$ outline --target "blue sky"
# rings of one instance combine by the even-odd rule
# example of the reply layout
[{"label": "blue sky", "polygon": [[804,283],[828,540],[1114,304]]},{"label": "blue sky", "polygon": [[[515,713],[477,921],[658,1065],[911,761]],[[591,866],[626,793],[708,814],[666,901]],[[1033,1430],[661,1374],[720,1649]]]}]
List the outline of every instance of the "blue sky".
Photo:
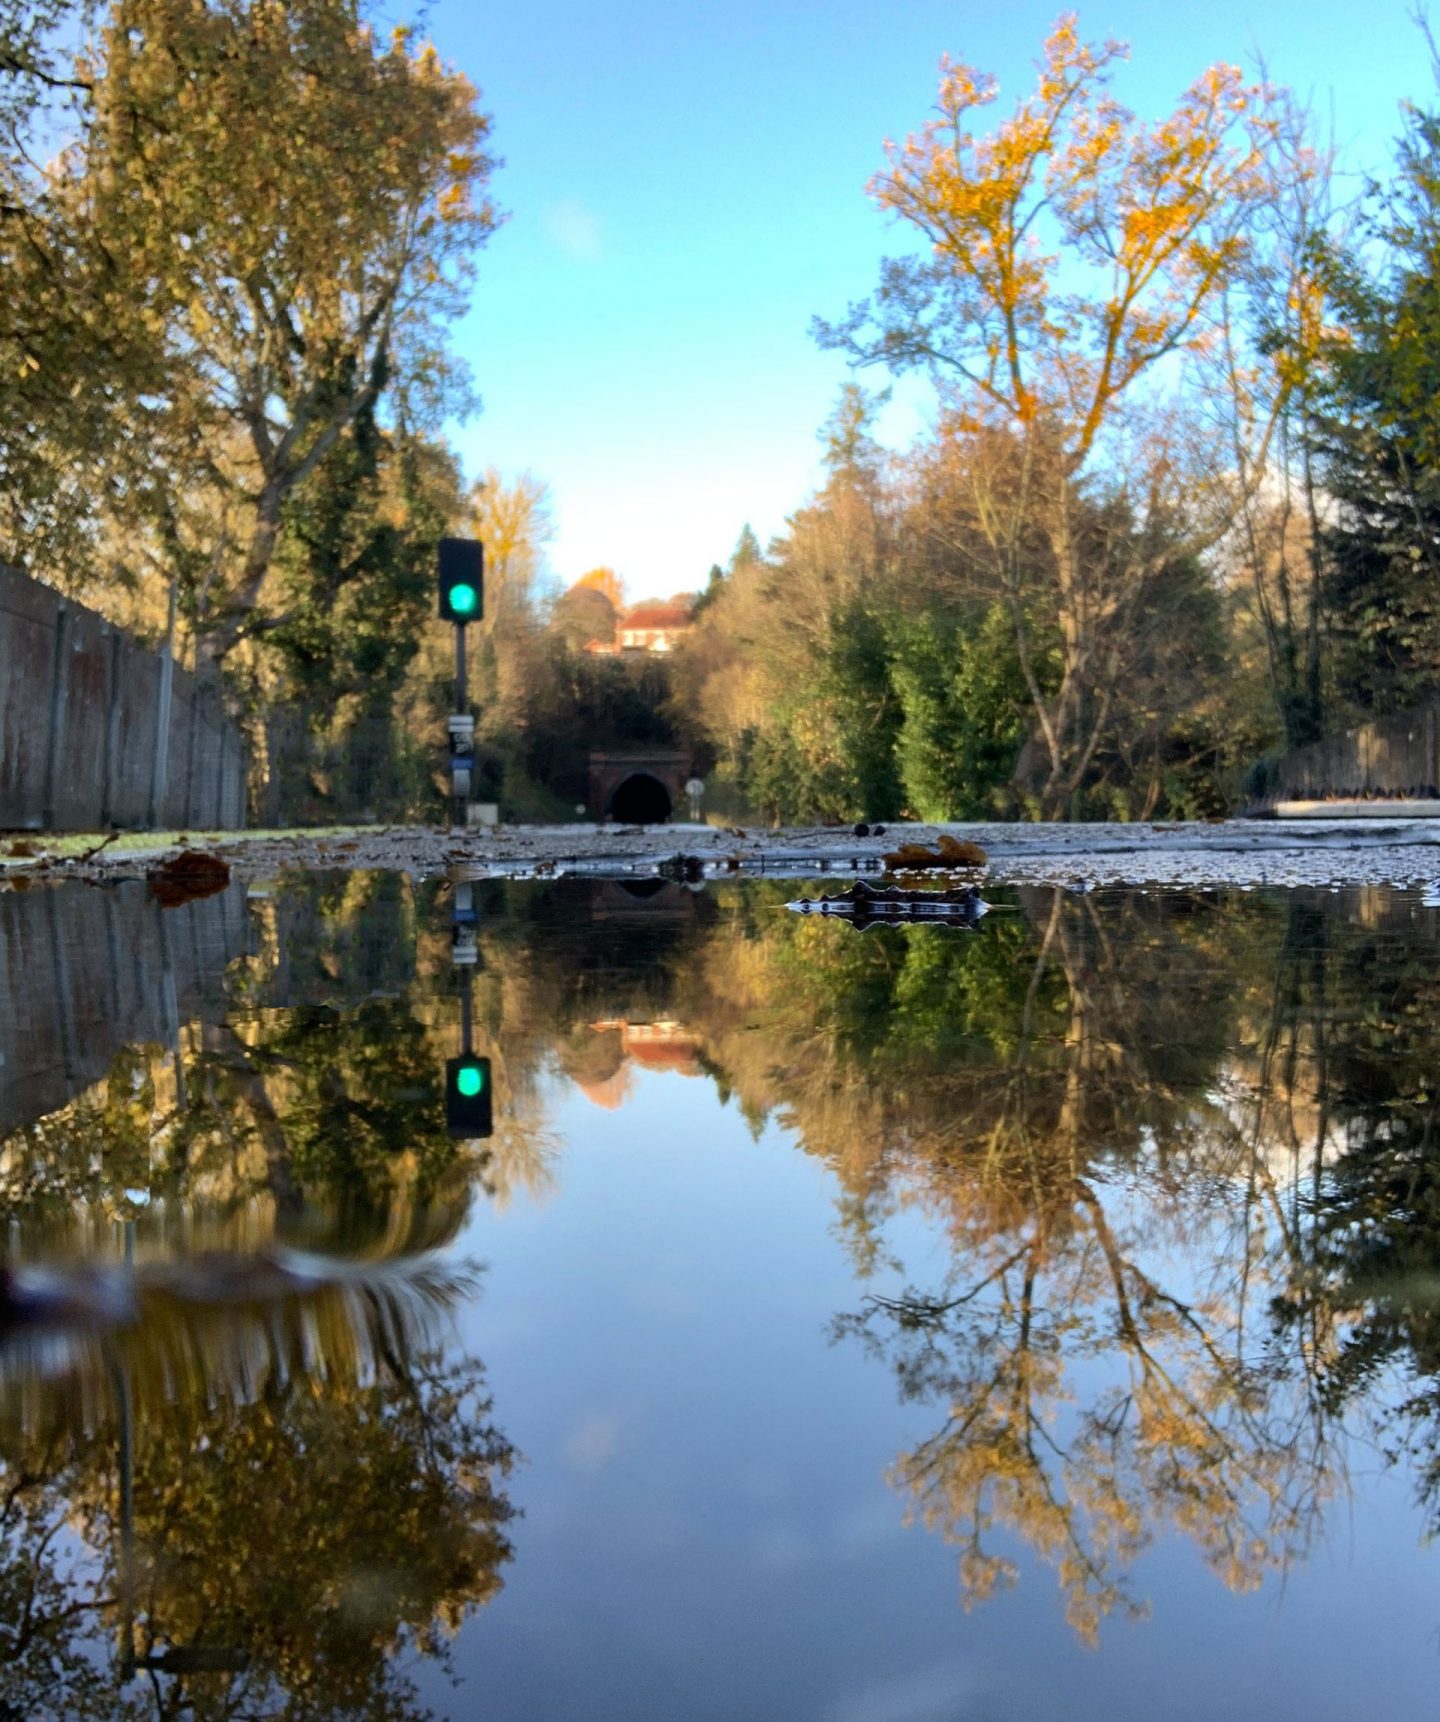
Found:
[{"label": "blue sky", "polygon": [[[528,8],[439,0],[427,20],[438,49],[481,87],[505,164],[494,189],[512,218],[490,244],[456,344],[472,365],[485,410],[455,434],[469,471],[529,469],[550,485],[556,528],[550,565],[565,582],[599,563],[616,567],[633,598],[697,588],[711,562],[726,559],[745,520],[766,540],[819,481],[817,432],[848,372],[838,355],[819,351],[806,333],[812,314],[835,315],[872,287],[880,258],[902,242],[862,193],[888,135],[904,135],[927,117],[942,50],[998,73],[1006,97],[1031,81],[1033,60],[1059,6],[1019,0],[1003,7],[966,0],[734,0],[730,2],[539,0]],[[1132,45],[1116,94],[1145,118],[1163,113],[1205,64],[1265,54],[1270,73],[1332,114],[1343,163],[1356,172],[1385,165],[1403,96],[1428,97],[1432,87],[1424,45],[1405,0],[1356,7],[1351,0],[1213,0],[1202,6],[1117,2],[1079,12],[1084,37],[1118,36]],[[900,390],[881,429],[902,444],[921,426],[929,401],[919,383]]]}]

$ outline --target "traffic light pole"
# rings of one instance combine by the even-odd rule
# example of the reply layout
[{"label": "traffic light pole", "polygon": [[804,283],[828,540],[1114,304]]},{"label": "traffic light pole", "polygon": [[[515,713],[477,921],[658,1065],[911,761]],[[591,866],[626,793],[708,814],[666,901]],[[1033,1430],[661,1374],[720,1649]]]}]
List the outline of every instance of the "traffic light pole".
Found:
[{"label": "traffic light pole", "polygon": [[473,1057],[473,969],[465,968],[459,972],[459,989],[461,1040],[461,1056],[465,1058]]},{"label": "traffic light pole", "polygon": [[468,823],[468,809],[473,793],[473,744],[474,720],[468,709],[468,690],[466,624],[462,621],[455,621],[455,713],[449,723],[451,763],[452,819],[453,825],[464,828]]},{"label": "traffic light pole", "polygon": [[466,633],[464,623],[458,621],[455,625],[456,637],[456,658],[455,697],[457,714],[466,715],[468,703]]}]

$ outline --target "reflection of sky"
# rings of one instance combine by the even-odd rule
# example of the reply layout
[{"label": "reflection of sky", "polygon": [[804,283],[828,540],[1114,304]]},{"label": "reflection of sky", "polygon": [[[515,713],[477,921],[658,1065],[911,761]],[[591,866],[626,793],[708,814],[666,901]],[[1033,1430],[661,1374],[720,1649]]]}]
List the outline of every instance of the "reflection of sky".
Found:
[{"label": "reflection of sky", "polygon": [[[1404,1477],[1361,1475],[1356,1506],[1336,1504],[1323,1548],[1259,1597],[1230,1595],[1186,1543],[1163,1542],[1137,1564],[1134,1589],[1154,1602],[1149,1626],[1105,1625],[1099,1654],[1082,1651],[1064,1622],[1051,1575],[1019,1548],[1019,1589],[965,1615],[952,1553],[939,1538],[903,1525],[903,1502],[883,1481],[896,1454],[938,1426],[942,1408],[900,1406],[886,1369],[851,1342],[827,1343],[831,1316],[856,1307],[861,1291],[834,1228],[835,1186],[775,1127],[754,1142],[736,1109],[720,1110],[711,1083],[638,1071],[631,1101],[615,1113],[596,1110],[574,1088],[557,1090],[553,1122],[565,1142],[557,1188],[540,1208],[522,1199],[502,1213],[478,1208],[460,1248],[490,1263],[484,1293],[463,1318],[470,1347],[486,1360],[498,1413],[528,1462],[514,1481],[516,1558],[501,1598],[466,1627],[457,1661],[475,1703],[500,1715],[572,1719],[769,1717],[827,1722],[1028,1722],[1034,1718],[1347,1718],[1367,1712],[1382,1689],[1391,1715],[1430,1713],[1439,1604]],[[945,1252],[908,1216],[888,1236],[915,1282],[939,1283]],[[429,1701],[456,1715],[467,1706],[436,1681]]]}]

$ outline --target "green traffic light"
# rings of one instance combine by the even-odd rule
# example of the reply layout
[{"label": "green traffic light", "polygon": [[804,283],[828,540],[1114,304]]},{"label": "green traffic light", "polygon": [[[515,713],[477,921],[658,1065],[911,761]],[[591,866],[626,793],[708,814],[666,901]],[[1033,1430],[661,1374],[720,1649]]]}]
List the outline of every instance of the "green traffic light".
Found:
[{"label": "green traffic light", "polygon": [[477,608],[478,596],[475,586],[465,582],[458,582],[449,588],[449,600],[451,608],[458,614],[468,615]]},{"label": "green traffic light", "polygon": [[467,1098],[473,1098],[481,1092],[484,1082],[483,1072],[477,1066],[465,1066],[456,1074],[456,1086],[460,1094]]}]

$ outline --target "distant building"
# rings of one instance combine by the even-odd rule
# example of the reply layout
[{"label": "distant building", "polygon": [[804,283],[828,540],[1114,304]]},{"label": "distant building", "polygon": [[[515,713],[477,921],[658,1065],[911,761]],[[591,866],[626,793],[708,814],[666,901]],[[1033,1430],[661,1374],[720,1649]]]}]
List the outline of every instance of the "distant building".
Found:
[{"label": "distant building", "polygon": [[592,640],[584,649],[593,655],[614,655],[631,652],[668,653],[694,624],[695,594],[681,594],[666,601],[644,601],[634,606],[617,619],[613,640]]},{"label": "distant building", "polygon": [[617,1018],[592,1022],[591,1028],[607,1038],[618,1034],[618,1046],[612,1047],[608,1067],[595,1068],[573,1078],[591,1103],[610,1111],[620,1108],[631,1095],[635,1067],[653,1071],[674,1072],[686,1077],[704,1076],[701,1039],[675,1020],[661,1019],[647,1023],[631,1023]]}]

